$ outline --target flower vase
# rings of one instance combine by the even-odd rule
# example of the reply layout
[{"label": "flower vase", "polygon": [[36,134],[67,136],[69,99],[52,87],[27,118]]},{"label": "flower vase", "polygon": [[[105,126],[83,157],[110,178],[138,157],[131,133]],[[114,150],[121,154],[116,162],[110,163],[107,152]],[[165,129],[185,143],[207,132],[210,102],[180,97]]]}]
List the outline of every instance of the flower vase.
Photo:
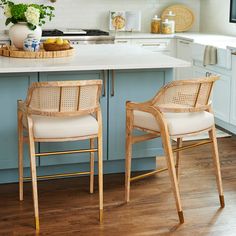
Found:
[{"label": "flower vase", "polygon": [[23,49],[24,41],[27,37],[29,34],[35,36],[33,37],[39,40],[40,40],[42,35],[42,31],[41,27],[37,26],[36,25],[36,29],[34,30],[29,29],[26,22],[19,22],[10,27],[9,31],[9,35],[11,42],[15,47],[19,49]]}]

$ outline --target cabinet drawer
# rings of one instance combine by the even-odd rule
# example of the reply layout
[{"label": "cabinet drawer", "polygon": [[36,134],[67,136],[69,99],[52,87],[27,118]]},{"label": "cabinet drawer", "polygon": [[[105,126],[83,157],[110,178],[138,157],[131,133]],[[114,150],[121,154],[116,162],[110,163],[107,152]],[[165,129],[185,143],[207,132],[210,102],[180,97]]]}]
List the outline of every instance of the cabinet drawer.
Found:
[{"label": "cabinet drawer", "polygon": [[167,51],[172,51],[174,48],[174,44],[173,39],[133,39],[132,42],[132,44],[134,44],[142,46],[142,47],[152,51],[158,51],[156,52]]}]

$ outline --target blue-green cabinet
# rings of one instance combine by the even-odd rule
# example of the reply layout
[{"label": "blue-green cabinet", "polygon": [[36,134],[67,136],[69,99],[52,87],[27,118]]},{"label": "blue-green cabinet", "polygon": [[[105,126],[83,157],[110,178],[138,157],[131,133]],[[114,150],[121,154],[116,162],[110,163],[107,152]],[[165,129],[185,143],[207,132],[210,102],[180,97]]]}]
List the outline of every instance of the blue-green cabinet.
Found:
[{"label": "blue-green cabinet", "polygon": [[[106,84],[107,77],[106,74],[108,72],[100,71],[82,71],[80,72],[58,72],[40,73],[39,77],[39,81],[53,81],[72,80],[76,80],[103,79],[103,83]],[[80,154],[75,154],[55,156],[41,157],[40,160],[40,166],[54,165],[69,164],[74,163],[89,162],[89,153],[82,153]],[[61,151],[66,150],[89,149],[89,140],[83,141],[68,142],[46,143],[40,143],[40,152]],[[104,159],[107,159],[107,100],[107,91],[103,91],[108,88],[104,85],[101,99],[101,105],[103,121],[103,147]]]},{"label": "blue-green cabinet", "polygon": [[[20,73],[16,74],[0,74],[0,103],[1,111],[0,134],[0,169],[10,169],[18,167],[18,152],[17,116],[17,100],[21,99],[24,100],[27,94],[28,86],[34,81],[38,80],[37,73]],[[25,145],[25,151],[24,160],[25,166],[29,166],[28,149],[27,145]]]},{"label": "blue-green cabinet", "polygon": [[[127,100],[138,102],[142,102],[153,97],[159,89],[173,78],[173,69],[149,69],[127,70],[103,71],[90,71],[56,72],[22,73],[0,74],[0,102],[1,110],[0,135],[0,183],[17,181],[17,175],[18,159],[17,154],[18,150],[17,135],[17,99],[25,99],[30,83],[38,81],[86,80],[91,79],[103,79],[103,88],[101,100],[101,106],[103,118],[103,142],[104,164],[104,173],[124,171],[125,145],[125,104]],[[38,158],[38,173],[49,173],[57,171],[62,172],[69,170],[80,168],[88,168],[89,157],[89,153],[79,154],[42,157]],[[133,151],[134,163],[133,167],[137,170],[146,170],[155,168],[155,156],[163,152],[159,138],[154,140],[134,145]],[[66,150],[85,149],[89,148],[89,141],[81,141],[77,142],[66,142],[40,143],[36,148],[38,152],[45,152]],[[24,166],[29,167],[28,149],[28,145],[25,145]],[[30,170],[26,167],[26,171]]]},{"label": "blue-green cabinet", "polygon": [[[125,145],[126,111],[125,107],[126,105],[126,101],[143,102],[148,100],[152,98],[157,92],[165,83],[166,73],[162,70],[117,70],[119,71],[110,72],[109,81],[109,95],[108,99],[109,103],[108,116],[108,155],[110,160],[116,160],[125,158]],[[133,158],[151,157],[156,155],[162,151],[161,146],[160,139],[154,139],[154,140],[138,143],[133,146]]]}]

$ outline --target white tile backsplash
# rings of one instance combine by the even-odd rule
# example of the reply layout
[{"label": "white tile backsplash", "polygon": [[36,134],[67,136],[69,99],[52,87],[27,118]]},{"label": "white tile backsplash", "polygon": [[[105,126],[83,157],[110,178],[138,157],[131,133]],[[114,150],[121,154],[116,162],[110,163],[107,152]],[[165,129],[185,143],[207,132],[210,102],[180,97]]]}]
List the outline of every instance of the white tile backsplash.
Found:
[{"label": "white tile backsplash", "polygon": [[202,32],[216,33],[220,34],[231,35],[235,36],[236,34],[236,25],[235,23],[231,23],[229,22],[229,18],[230,0],[223,0],[225,1],[219,0],[201,0],[201,27],[200,27]]},{"label": "white tile backsplash", "polygon": [[[69,28],[97,28],[105,30],[109,30],[109,10],[140,10],[142,14],[142,23],[141,27],[143,32],[150,32],[150,21],[154,14],[159,14],[160,16],[162,10],[166,7],[173,4],[184,4],[190,7],[194,11],[195,17],[195,22],[193,27],[191,31],[199,31],[200,2],[200,0],[180,0],[176,1],[172,0],[57,0],[57,2],[53,4],[56,9],[56,17],[50,22],[45,25],[44,28],[60,28],[64,27]],[[14,1],[17,2],[36,2],[46,4],[52,4],[47,0],[40,0],[36,1],[28,0]],[[2,16],[0,19],[0,29],[4,29],[6,28],[4,24],[5,20]]]}]

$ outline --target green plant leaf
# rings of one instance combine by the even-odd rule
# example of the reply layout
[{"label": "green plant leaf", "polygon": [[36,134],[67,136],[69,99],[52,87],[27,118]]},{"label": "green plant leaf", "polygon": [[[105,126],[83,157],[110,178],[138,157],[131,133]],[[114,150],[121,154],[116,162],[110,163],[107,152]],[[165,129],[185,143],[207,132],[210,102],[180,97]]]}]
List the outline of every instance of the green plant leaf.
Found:
[{"label": "green plant leaf", "polygon": [[[39,19],[41,25],[46,23],[46,20],[51,21],[54,16],[55,18],[55,15],[53,13],[55,9],[54,7],[41,4],[23,4],[25,3],[15,4],[14,2],[7,0],[0,0],[0,7],[6,5],[8,5],[10,8],[12,17],[7,19],[6,20],[5,24],[9,24],[11,22],[14,24],[20,22],[20,21],[25,22],[27,22],[27,20],[25,16],[25,12],[26,12],[28,7],[30,6],[35,8],[39,10],[40,14]],[[28,24],[29,28],[33,28],[32,29],[36,27],[31,24]]]},{"label": "green plant leaf", "polygon": [[36,26],[30,23],[27,23],[27,27],[28,25],[29,29],[34,30],[36,29]]},{"label": "green plant leaf", "polygon": [[12,22],[12,19],[11,18],[7,18],[5,24],[6,26]]}]

